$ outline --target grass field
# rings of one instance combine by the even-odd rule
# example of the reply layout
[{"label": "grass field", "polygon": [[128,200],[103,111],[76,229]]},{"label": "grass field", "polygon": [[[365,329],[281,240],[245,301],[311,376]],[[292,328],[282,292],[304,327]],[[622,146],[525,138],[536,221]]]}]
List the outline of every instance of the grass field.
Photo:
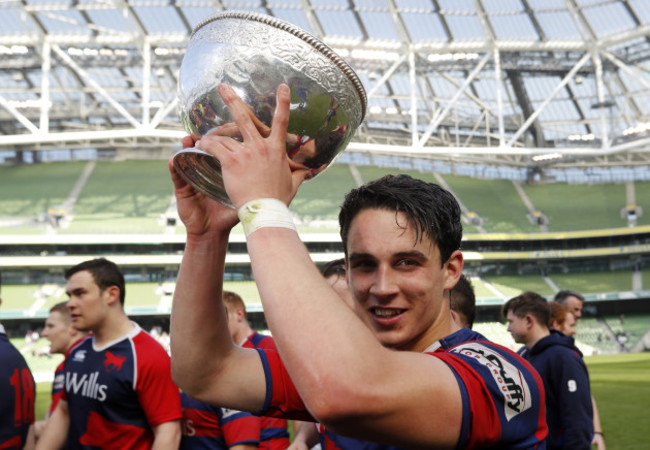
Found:
[{"label": "grass field", "polygon": [[[633,354],[603,355],[584,358],[589,368],[592,388],[592,393],[596,399],[600,414],[608,450],[634,450],[647,448],[650,437],[650,429],[647,425],[648,420],[645,412],[650,404],[650,353],[637,353]],[[45,382],[37,384],[36,412],[37,419],[44,417],[49,405],[51,383]]]},{"label": "grass field", "polygon": [[589,368],[593,396],[596,398],[608,450],[639,449],[648,448],[650,440],[650,427],[648,427],[647,409],[650,404],[650,353],[644,353],[592,356],[584,358]]}]

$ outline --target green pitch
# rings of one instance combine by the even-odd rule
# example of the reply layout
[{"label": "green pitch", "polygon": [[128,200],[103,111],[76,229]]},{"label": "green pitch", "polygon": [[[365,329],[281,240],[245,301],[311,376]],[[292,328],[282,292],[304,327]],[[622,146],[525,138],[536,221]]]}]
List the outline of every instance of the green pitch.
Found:
[{"label": "green pitch", "polygon": [[635,449],[647,448],[650,438],[650,427],[648,427],[647,409],[650,404],[650,352],[642,353],[594,356],[585,358],[589,369],[592,391],[597,403],[605,436],[605,441],[608,450]]},{"label": "green pitch", "polygon": [[[605,435],[605,439],[608,450],[635,450],[647,447],[650,437],[650,429],[647,425],[647,409],[650,404],[650,352],[630,354],[605,355],[586,357],[585,360],[589,368],[593,395],[596,399]],[[37,387],[36,412],[37,419],[43,418],[48,408],[51,383],[39,383]]]}]

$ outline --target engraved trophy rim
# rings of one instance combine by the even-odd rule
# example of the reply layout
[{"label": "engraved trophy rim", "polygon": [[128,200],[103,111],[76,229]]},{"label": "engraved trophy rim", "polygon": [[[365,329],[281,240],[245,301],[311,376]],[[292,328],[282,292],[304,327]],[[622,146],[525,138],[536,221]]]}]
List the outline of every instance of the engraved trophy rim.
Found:
[{"label": "engraved trophy rim", "polygon": [[367,95],[364,86],[356,73],[348,63],[331,49],[329,46],[311,34],[300,28],[290,23],[272,16],[254,12],[238,10],[231,10],[218,13],[204,19],[195,26],[190,35],[190,40],[200,29],[209,24],[218,20],[227,19],[236,19],[256,21],[273,27],[291,34],[310,45],[316,50],[326,57],[344,73],[353,86],[358,95],[360,100],[361,112],[359,123],[362,123],[366,115],[367,103]]}]

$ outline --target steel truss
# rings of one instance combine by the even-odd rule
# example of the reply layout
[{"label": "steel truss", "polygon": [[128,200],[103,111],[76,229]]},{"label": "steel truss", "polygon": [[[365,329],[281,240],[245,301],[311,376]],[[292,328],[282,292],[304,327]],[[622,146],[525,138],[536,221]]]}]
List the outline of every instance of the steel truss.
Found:
[{"label": "steel truss", "polygon": [[[348,151],[459,161],[475,164],[538,167],[638,166],[650,163],[650,142],[648,109],[641,103],[650,101],[650,24],[639,24],[635,29],[598,39],[572,0],[567,2],[577,21],[585,25],[585,37],[578,40],[524,40],[510,41],[497,39],[487,20],[483,20],[487,38],[483,41],[411,42],[405,29],[403,41],[345,40],[321,34],[320,38],[344,56],[364,81],[369,97],[368,115]],[[62,5],[44,4],[24,6],[24,19],[30,23],[32,34],[0,35],[0,73],[13,82],[0,84],[0,150],[26,151],[64,149],[177,149],[184,133],[178,120],[175,94],[177,75],[191,27],[186,19],[187,29],[184,33],[148,34],[143,27],[121,32],[94,27],[87,13],[104,4],[88,2]],[[75,9],[89,21],[89,33],[78,35],[48,34],[39,22],[37,13],[57,14],[62,9]],[[314,30],[322,29],[309,2],[303,2]],[[138,16],[129,2],[122,2],[118,10],[125,15]],[[554,113],[564,108],[575,112],[574,116]],[[180,17],[185,17],[179,4],[173,3]],[[532,92],[534,86],[545,86],[544,92]]]}]

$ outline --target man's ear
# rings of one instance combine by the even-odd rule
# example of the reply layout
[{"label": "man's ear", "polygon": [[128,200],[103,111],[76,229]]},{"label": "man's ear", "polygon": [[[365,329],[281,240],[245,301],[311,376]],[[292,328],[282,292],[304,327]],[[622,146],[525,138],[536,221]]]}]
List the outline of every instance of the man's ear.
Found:
[{"label": "man's ear", "polygon": [[526,314],[525,319],[526,323],[526,327],[530,329],[531,328],[532,328],[535,323],[535,321],[534,317],[530,314]]},{"label": "man's ear", "polygon": [[106,288],[105,291],[109,297],[108,303],[111,304],[115,302],[120,302],[120,288],[117,286],[113,285]]},{"label": "man's ear", "polygon": [[445,277],[443,289],[447,290],[451,290],[457,283],[462,273],[464,265],[463,253],[457,250],[452,253],[450,257],[445,263],[443,269],[445,272]]},{"label": "man's ear", "polygon": [[245,319],[245,315],[244,311],[241,307],[237,307],[239,308],[236,308],[236,314],[239,322],[240,321],[244,321]]}]

